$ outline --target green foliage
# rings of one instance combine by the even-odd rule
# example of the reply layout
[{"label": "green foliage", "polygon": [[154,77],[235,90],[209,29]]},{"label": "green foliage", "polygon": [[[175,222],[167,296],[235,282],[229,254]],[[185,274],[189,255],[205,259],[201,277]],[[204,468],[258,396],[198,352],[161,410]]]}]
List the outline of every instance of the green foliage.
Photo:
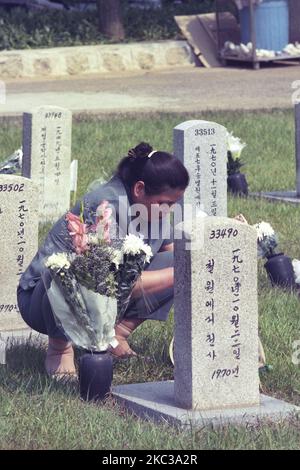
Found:
[{"label": "green foliage", "polygon": [[[93,11],[78,12],[70,11],[34,11],[27,11],[21,8],[15,8],[10,12],[6,12],[0,6],[0,50],[55,47],[60,46],[72,46],[110,43],[111,41],[99,33],[98,28],[97,14]],[[201,2],[194,0],[182,5],[176,5],[166,1],[162,10],[140,10],[129,8],[127,2],[122,1],[124,27],[126,35],[125,41],[159,40],[181,38],[179,30],[173,18],[174,14],[191,14],[212,11],[213,0],[205,0]],[[73,0],[69,3],[74,4]]]},{"label": "green foliage", "polygon": [[27,12],[21,8],[16,8],[10,13],[2,13],[0,21],[0,49],[19,49],[62,46],[76,46],[84,44],[95,44],[104,41],[97,29],[97,24],[95,20],[95,15],[90,12],[84,13],[61,11],[48,11],[42,15],[40,12],[31,11]]}]

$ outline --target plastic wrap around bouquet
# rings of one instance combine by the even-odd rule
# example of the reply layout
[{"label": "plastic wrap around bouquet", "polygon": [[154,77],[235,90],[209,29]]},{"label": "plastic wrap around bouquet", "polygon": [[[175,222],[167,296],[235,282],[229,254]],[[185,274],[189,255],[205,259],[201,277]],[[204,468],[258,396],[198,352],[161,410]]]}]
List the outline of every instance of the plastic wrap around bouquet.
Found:
[{"label": "plastic wrap around bouquet", "polygon": [[44,274],[44,281],[51,306],[57,323],[64,331],[66,335],[75,345],[89,351],[101,352],[118,345],[114,328],[117,317],[122,315],[128,305],[132,290],[145,266],[150,260],[152,255],[151,248],[135,235],[127,235],[123,240],[113,243],[110,237],[111,216],[112,212],[105,200],[98,208],[96,214],[96,224],[88,227],[83,221],[82,216],[77,216],[71,213],[66,214],[68,229],[73,241],[74,252],[55,253],[48,257],[45,262],[47,269]]},{"label": "plastic wrap around bouquet", "polygon": [[59,274],[53,272],[54,263],[62,262],[62,256],[57,254],[48,259],[52,280],[48,289],[47,294],[57,323],[65,332],[68,337],[73,343],[82,348],[91,351],[106,351],[110,345],[115,348],[118,344],[114,336],[115,334],[114,327],[117,315],[117,299],[106,295],[102,295],[87,288],[76,280],[76,277],[72,279],[73,273],[69,276],[70,272],[64,274],[64,282],[60,277],[63,272],[61,269]]}]

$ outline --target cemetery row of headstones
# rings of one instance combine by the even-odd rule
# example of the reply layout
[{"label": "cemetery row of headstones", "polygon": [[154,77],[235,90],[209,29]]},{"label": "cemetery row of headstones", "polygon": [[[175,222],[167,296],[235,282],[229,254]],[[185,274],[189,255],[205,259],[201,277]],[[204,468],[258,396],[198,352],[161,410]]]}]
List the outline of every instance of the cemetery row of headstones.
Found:
[{"label": "cemetery row of headstones", "polygon": [[188,426],[223,425],[231,423],[242,425],[250,423],[257,425],[260,421],[275,422],[288,418],[299,412],[300,408],[277,399],[260,394],[259,386],[257,270],[257,236],[253,227],[226,217],[195,217],[190,223],[184,222],[175,237],[174,261],[175,271],[174,300],[175,341],[174,362],[174,381],[151,382],[118,386],[114,388],[114,396],[130,410],[142,417]]},{"label": "cemetery row of headstones", "polygon": [[[260,417],[275,420],[296,411],[297,408],[269,397],[261,396],[259,392],[258,349],[257,248],[257,232],[252,226],[227,218],[227,133],[225,128],[214,122],[198,121],[187,121],[174,128],[174,153],[187,167],[191,180],[184,196],[184,220],[175,233],[174,260],[174,313],[175,327],[174,350],[174,382],[161,382],[127,385],[116,387],[114,393],[128,408],[141,415],[188,425],[219,424],[233,421],[244,424],[250,421],[256,423]],[[188,210],[192,217],[188,219],[186,212],[187,206],[192,206],[192,211]],[[211,217],[199,217],[203,211]]]},{"label": "cemetery row of headstones", "polygon": [[[9,226],[11,231],[14,225],[13,220],[23,217],[21,230],[25,231],[23,224],[34,228],[37,223],[37,208],[40,221],[54,221],[70,207],[70,195],[71,127],[72,116],[70,111],[61,108],[49,107],[42,107],[30,113],[24,113],[23,132],[23,157],[22,174],[26,180],[16,177],[8,178],[2,175],[0,188],[1,198],[0,215],[5,222],[2,226]],[[211,216],[227,216],[227,180],[226,161],[227,157],[226,128],[215,123],[203,121],[187,121],[174,128],[174,152],[185,164],[192,179],[184,197],[184,208],[191,207],[194,215],[200,210]],[[29,236],[26,247],[20,246],[20,252],[15,258],[14,249],[15,244],[14,237],[6,230],[2,232],[2,258],[4,267],[1,271],[1,286],[8,286],[0,301],[0,324],[2,330],[9,312],[9,319],[16,320],[11,312],[17,312],[14,290],[22,269],[14,280],[12,272],[13,266],[12,259],[16,258],[23,270],[30,261],[37,247],[37,236]],[[16,206],[19,193],[10,188],[23,188],[22,194],[35,203],[23,215],[16,212]],[[298,104],[296,108],[296,131],[299,126],[297,117],[300,109]],[[72,186],[76,190],[76,179],[72,178]],[[23,238],[15,243],[25,245]],[[10,329],[12,324],[9,320],[7,325]]]},{"label": "cemetery row of headstones", "polygon": [[[16,299],[16,290],[20,277],[35,254],[38,244],[38,222],[54,221],[70,208],[71,119],[71,112],[62,108],[42,107],[30,113],[24,113],[23,122],[23,148],[22,177],[9,175],[1,175],[0,194],[0,208],[1,226],[8,228],[1,231],[1,266],[0,281],[2,286],[0,300],[0,331],[24,328],[25,326],[20,317]],[[191,175],[192,182],[184,198],[196,209],[201,208],[210,215],[221,215],[226,216],[227,210],[226,179],[226,129],[216,124],[199,121],[190,121],[176,127],[174,131],[174,149],[179,158],[183,159]]]},{"label": "cemetery row of headstones", "polygon": [[[194,213],[191,228],[182,227],[182,237],[175,240],[175,375],[174,394],[177,406],[187,409],[209,410],[227,407],[255,406],[259,405],[257,283],[256,233],[253,228],[227,218],[227,137],[225,128],[216,123],[203,121],[187,121],[174,128],[174,154],[183,161],[191,176],[191,183],[184,196],[184,207],[190,203]],[[69,209],[70,199],[71,115],[67,110],[40,108],[36,112],[24,115],[23,148],[24,156],[22,177],[3,175],[0,180],[0,209],[1,227],[7,227],[1,233],[1,266],[0,326],[2,330],[21,328],[16,299],[16,289],[21,275],[37,249],[38,213],[41,220],[53,220]],[[211,217],[197,218],[198,211],[204,211]],[[187,249],[186,243],[193,245],[193,249]]]}]

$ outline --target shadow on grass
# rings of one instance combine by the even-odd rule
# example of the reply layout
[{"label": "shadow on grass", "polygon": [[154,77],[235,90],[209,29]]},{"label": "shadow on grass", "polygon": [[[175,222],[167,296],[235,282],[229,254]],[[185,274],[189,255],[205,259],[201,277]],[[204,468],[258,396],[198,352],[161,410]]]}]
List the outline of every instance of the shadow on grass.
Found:
[{"label": "shadow on grass", "polygon": [[6,391],[10,393],[25,393],[31,396],[44,393],[45,391],[49,392],[54,391],[64,391],[69,395],[78,396],[78,385],[72,382],[66,383],[62,383],[55,381],[48,377],[44,367],[45,354],[46,352],[44,343],[35,339],[30,339],[25,342],[13,342],[7,353],[7,363],[0,366],[0,375],[1,387]]},{"label": "shadow on grass", "polygon": [[[169,347],[173,334],[173,317],[168,322],[146,321],[132,336],[130,340],[131,345],[138,354],[137,358],[121,360],[114,359],[113,368],[113,385],[144,382],[169,380],[173,378],[173,367],[169,355]],[[0,367],[0,379],[2,388],[10,393],[25,393],[29,395],[34,395],[57,391],[79,398],[79,388],[77,383],[60,383],[48,377],[44,367],[46,348],[44,343],[35,339],[31,339],[23,343],[13,342],[7,353],[7,364]],[[75,362],[78,371],[80,357],[84,354],[83,350],[75,349]]]}]

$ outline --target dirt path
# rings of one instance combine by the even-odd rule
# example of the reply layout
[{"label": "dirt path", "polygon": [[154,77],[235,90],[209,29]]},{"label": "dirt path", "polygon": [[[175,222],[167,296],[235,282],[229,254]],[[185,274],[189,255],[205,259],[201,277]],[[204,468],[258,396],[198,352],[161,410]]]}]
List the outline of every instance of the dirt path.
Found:
[{"label": "dirt path", "polygon": [[109,76],[99,76],[73,77],[69,79],[45,80],[41,81],[35,80],[12,81],[6,83],[6,103],[0,105],[0,115],[17,115],[35,106],[48,104],[64,106],[74,111],[106,112],[179,111],[193,111],[233,109],[268,109],[276,107],[284,108],[292,106],[292,83],[299,80],[298,88],[300,89],[300,70],[299,65],[278,65],[255,71],[249,69],[227,68],[206,69],[202,68],[184,68],[160,71]]}]

